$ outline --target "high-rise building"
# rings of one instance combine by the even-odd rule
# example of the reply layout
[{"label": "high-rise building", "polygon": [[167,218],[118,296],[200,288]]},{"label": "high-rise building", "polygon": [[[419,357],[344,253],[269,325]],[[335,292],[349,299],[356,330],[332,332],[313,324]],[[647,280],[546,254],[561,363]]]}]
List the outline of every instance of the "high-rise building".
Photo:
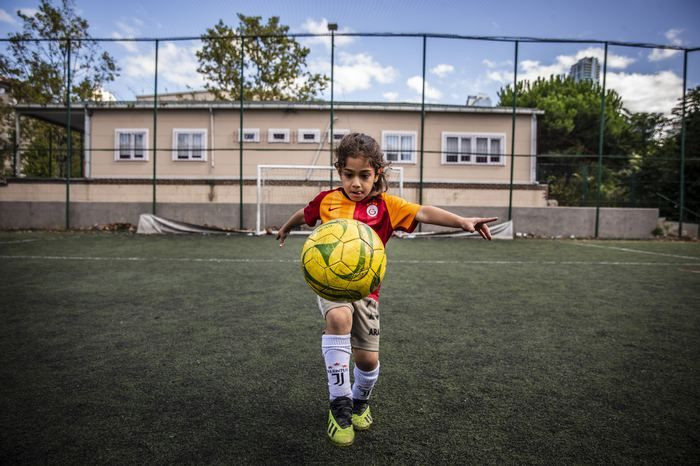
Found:
[{"label": "high-rise building", "polygon": [[598,83],[600,78],[600,65],[598,59],[594,57],[584,57],[570,68],[569,75],[575,82],[587,80]]}]

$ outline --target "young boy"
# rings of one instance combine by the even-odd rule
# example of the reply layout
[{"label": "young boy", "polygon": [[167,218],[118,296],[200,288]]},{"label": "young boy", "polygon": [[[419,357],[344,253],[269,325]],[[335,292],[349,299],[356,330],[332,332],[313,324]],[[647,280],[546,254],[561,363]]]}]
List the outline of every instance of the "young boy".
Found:
[{"label": "young boy", "polygon": [[[385,175],[386,162],[377,142],[369,136],[354,132],[343,138],[336,149],[336,167],[340,176],[342,187],[318,194],[306,207],[296,211],[279,230],[278,238],[282,247],[291,229],[304,223],[313,227],[319,219],[323,223],[336,218],[350,218],[364,222],[375,230],[385,245],[395,230],[413,231],[418,222],[458,228],[471,232],[478,232],[484,239],[491,240],[491,235],[487,224],[498,218],[461,217],[437,207],[414,204],[385,192],[388,186]],[[318,297],[318,304],[326,323],[322,343],[322,350],[327,370],[330,405],[327,429],[327,435],[336,446],[349,446],[354,442],[354,430],[367,430],[373,422],[368,401],[379,374],[379,288],[367,297],[352,303],[337,303]],[[350,386],[349,365],[352,354],[354,361],[354,384]]]}]

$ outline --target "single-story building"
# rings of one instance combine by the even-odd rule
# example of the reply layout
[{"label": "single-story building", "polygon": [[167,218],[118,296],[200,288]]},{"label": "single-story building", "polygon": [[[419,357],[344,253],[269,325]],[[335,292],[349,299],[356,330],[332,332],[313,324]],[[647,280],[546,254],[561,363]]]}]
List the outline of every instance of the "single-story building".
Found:
[{"label": "single-story building", "polygon": [[[526,108],[515,109],[515,135],[513,147],[513,108],[426,104],[424,115],[420,103],[389,103],[335,102],[332,110],[329,102],[244,102],[242,113],[238,102],[222,102],[162,96],[156,109],[153,102],[142,98],[129,102],[86,102],[71,105],[71,127],[84,135],[82,177],[70,180],[70,225],[76,227],[122,222],[136,224],[140,213],[153,213],[186,222],[233,228],[256,228],[259,198],[266,206],[263,227],[278,227],[294,209],[308,202],[316,193],[332,184],[328,171],[281,170],[264,184],[267,195],[258,188],[259,165],[330,166],[331,113],[333,142],[350,132],[364,132],[377,139],[391,165],[402,170],[403,182],[401,195],[411,201],[440,206],[465,215],[495,215],[506,219],[510,202],[517,217],[517,210],[547,207],[547,187],[536,182],[537,118],[544,111]],[[12,219],[1,222],[3,228],[65,226],[66,183],[61,180],[27,179],[20,173],[0,189],[0,211],[13,210]],[[65,126],[67,113],[64,105],[15,105],[19,126],[24,118],[36,118]],[[17,168],[21,171],[22,153],[17,153]],[[398,189],[398,183],[392,183],[391,191]]]}]

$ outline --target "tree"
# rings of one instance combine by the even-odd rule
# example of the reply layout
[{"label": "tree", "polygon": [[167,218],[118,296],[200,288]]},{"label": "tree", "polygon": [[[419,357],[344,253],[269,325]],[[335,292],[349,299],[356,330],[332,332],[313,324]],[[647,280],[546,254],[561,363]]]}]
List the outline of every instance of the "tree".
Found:
[{"label": "tree", "polygon": [[267,24],[262,24],[260,16],[247,16],[238,13],[239,25],[235,30],[221,20],[203,36],[203,48],[196,53],[199,61],[198,71],[206,77],[207,83],[205,87],[219,99],[226,100],[240,100],[240,86],[241,36],[244,36],[244,69],[243,100],[306,100],[313,99],[327,87],[329,79],[325,76],[308,72],[306,60],[311,50],[302,46],[292,37],[287,36],[290,27],[279,24],[279,17],[274,16],[268,19]]},{"label": "tree", "polygon": [[[595,201],[595,186],[600,127],[601,86],[589,81],[577,81],[559,76],[553,76],[548,79],[540,78],[533,82],[525,81],[517,83],[517,106],[537,108],[546,112],[538,121],[538,180],[549,184],[549,196],[566,205],[586,205]],[[618,189],[615,172],[628,164],[627,138],[629,126],[621,97],[613,90],[607,90],[605,97],[605,130],[603,152],[606,156],[602,191],[608,202],[625,194]],[[498,92],[500,106],[513,106],[513,88],[507,85]]]},{"label": "tree", "polygon": [[[638,195],[642,203],[659,207],[662,216],[678,219],[680,196],[680,168],[682,102],[680,98],[669,119],[664,118],[664,126],[668,126],[669,120],[671,129],[658,139],[655,149],[643,154],[634,166],[638,189]],[[686,95],[685,136],[685,165],[684,169],[685,189],[685,219],[697,222],[700,218],[700,86],[688,91]]]},{"label": "tree", "polygon": [[[0,77],[10,83],[10,97],[19,102],[47,104],[52,103],[66,103],[68,63],[68,48],[70,42],[71,101],[100,100],[103,87],[106,83],[114,80],[119,70],[112,56],[101,48],[98,43],[90,39],[88,21],[77,15],[72,0],[61,0],[56,6],[49,0],[40,0],[37,13],[32,17],[18,10],[17,14],[22,21],[22,32],[9,34],[8,53],[0,56]],[[58,173],[60,164],[45,160],[49,138],[66,138],[63,129],[34,121],[28,121],[23,124],[22,140],[31,142],[23,153],[25,174],[31,176],[53,175]],[[1,110],[6,124],[11,117],[11,109],[6,107]],[[12,153],[6,149],[4,154]],[[5,141],[6,148],[10,141]]]},{"label": "tree", "polygon": [[[58,6],[54,6],[49,0],[41,0],[37,12],[33,17],[19,11],[17,13],[23,22],[22,32],[9,35],[9,55],[0,57],[0,74],[15,81],[11,91],[12,96],[21,102],[44,103],[65,103],[68,65],[67,59],[69,38],[75,38],[70,41],[71,59],[71,96],[74,101],[93,99],[99,95],[105,83],[114,80],[118,73],[118,68],[113,58],[94,41],[90,40],[89,25],[86,20],[77,15],[72,0],[62,0]],[[54,39],[40,41],[35,39]]]}]

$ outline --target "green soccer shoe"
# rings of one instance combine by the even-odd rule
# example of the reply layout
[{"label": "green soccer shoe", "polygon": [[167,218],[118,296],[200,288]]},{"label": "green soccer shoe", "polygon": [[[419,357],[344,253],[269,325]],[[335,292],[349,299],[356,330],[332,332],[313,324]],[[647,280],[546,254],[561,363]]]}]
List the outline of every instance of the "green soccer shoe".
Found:
[{"label": "green soccer shoe", "polygon": [[367,400],[359,400],[353,399],[352,424],[356,430],[365,430],[369,429],[373,421],[371,414],[369,405]]},{"label": "green soccer shoe", "polygon": [[327,429],[327,434],[331,442],[337,446],[348,446],[352,445],[355,436],[353,427],[352,400],[347,397],[339,397],[331,401],[330,405]]}]

